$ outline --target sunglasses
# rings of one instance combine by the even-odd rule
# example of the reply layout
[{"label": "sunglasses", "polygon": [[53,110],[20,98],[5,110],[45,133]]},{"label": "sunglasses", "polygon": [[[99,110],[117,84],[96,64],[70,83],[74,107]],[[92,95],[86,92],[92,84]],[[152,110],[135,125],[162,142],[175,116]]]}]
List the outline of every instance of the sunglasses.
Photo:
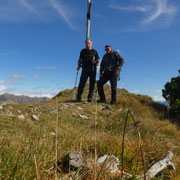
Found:
[{"label": "sunglasses", "polygon": [[106,47],[105,51],[109,51],[111,49],[107,48]]}]

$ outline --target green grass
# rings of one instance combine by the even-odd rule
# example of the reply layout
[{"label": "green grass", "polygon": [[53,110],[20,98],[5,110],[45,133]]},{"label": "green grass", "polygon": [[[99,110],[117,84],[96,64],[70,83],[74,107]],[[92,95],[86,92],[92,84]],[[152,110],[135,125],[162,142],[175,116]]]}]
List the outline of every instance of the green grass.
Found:
[{"label": "green grass", "polygon": [[[157,104],[156,106],[150,97],[145,96],[130,94],[126,90],[122,89],[118,91],[118,100],[117,105],[113,107],[114,111],[106,110],[101,110],[101,104],[89,103],[90,104],[74,103],[70,102],[72,95],[72,90],[65,90],[56,98],[40,104],[14,105],[6,105],[0,113],[5,115],[0,117],[0,179],[54,179],[71,175],[63,173],[59,166],[59,173],[55,172],[56,157],[59,162],[65,154],[70,151],[79,151],[84,156],[89,157],[93,163],[96,155],[99,156],[106,154],[112,154],[116,156],[121,160],[122,146],[122,138],[125,120],[127,115],[127,108],[135,113],[133,115],[136,121],[140,120],[139,128],[143,142],[143,147],[146,169],[150,167],[156,162],[164,157],[167,151],[170,150],[175,154],[174,161],[177,168],[177,172],[165,171],[167,177],[172,178],[177,176],[180,171],[180,152],[177,139],[180,138],[180,134],[176,126],[167,121],[162,121],[162,117],[163,113]],[[126,164],[134,155],[138,150],[138,136],[132,117],[128,116],[125,140],[125,146],[124,163]],[[135,159],[126,166],[126,171],[134,176],[130,179],[136,179],[135,176],[143,173],[142,160],[139,152]],[[94,173],[96,171],[92,168],[83,175],[80,179],[95,179]],[[112,177],[104,172],[100,174],[99,179],[117,179],[121,176]],[[32,114],[38,115],[40,121],[34,121],[31,118]],[[25,115],[25,119],[21,120],[16,117],[21,114]],[[89,119],[82,119],[78,114],[86,115]],[[8,112],[12,112],[15,116],[8,116]],[[108,85],[105,89],[109,91]],[[86,99],[85,92],[83,98]],[[57,157],[56,156],[57,149]]]}]

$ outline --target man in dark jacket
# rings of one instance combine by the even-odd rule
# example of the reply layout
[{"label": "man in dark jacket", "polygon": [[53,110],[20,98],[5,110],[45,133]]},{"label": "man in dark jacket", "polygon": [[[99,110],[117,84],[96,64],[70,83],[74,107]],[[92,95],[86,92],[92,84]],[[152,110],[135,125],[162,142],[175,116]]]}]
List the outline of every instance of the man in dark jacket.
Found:
[{"label": "man in dark jacket", "polygon": [[86,48],[85,48],[81,50],[79,59],[78,63],[77,72],[82,66],[82,71],[78,88],[77,101],[80,102],[81,100],[81,96],[83,92],[83,90],[85,86],[85,84],[89,76],[89,87],[88,102],[92,102],[93,92],[94,94],[94,88],[96,77],[96,68],[99,61],[99,57],[97,52],[96,50],[92,48],[92,42],[89,38],[85,43],[86,43]]},{"label": "man in dark jacket", "polygon": [[110,46],[109,44],[105,46],[106,54],[104,55],[100,65],[100,78],[98,82],[98,93],[100,97],[100,101],[99,99],[98,102],[105,102],[106,100],[103,87],[106,82],[107,84],[107,81],[110,81],[111,85],[111,100],[110,104],[115,104],[116,100],[116,93],[117,83],[117,79],[119,75],[120,71],[121,68],[124,63],[124,59],[118,54],[118,52],[112,50],[111,44]]}]

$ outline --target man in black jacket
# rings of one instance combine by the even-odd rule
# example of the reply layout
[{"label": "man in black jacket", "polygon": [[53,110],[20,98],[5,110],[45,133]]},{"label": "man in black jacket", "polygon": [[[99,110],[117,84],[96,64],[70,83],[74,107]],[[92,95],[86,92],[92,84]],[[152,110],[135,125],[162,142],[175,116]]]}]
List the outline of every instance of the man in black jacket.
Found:
[{"label": "man in black jacket", "polygon": [[88,102],[92,102],[93,92],[94,94],[94,88],[96,77],[96,68],[99,61],[99,57],[97,52],[96,50],[92,48],[92,42],[89,38],[85,43],[86,43],[86,48],[82,49],[80,53],[80,58],[79,56],[77,71],[82,67],[82,71],[78,88],[77,101],[80,102],[81,100],[81,96],[83,92],[83,90],[85,86],[85,84],[89,76],[89,82],[90,80],[89,87]]},{"label": "man in black jacket", "polygon": [[115,104],[116,100],[116,96],[117,80],[118,77],[120,72],[120,69],[124,63],[124,59],[118,54],[118,52],[112,50],[111,44],[110,46],[109,44],[105,46],[106,54],[104,55],[100,65],[100,78],[98,82],[98,93],[100,97],[100,101],[99,99],[98,102],[105,102],[106,100],[103,87],[106,82],[107,84],[107,81],[110,81],[111,85],[111,100],[110,104],[112,105]]}]

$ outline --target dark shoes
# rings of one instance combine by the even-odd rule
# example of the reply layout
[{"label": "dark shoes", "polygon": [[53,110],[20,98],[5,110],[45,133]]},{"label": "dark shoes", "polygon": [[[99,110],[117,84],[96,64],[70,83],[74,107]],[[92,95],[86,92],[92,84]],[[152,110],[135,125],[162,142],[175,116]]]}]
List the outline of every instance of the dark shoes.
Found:
[{"label": "dark shoes", "polygon": [[96,101],[98,102],[96,103],[105,103],[106,101],[107,100],[100,99]]},{"label": "dark shoes", "polygon": [[116,102],[115,101],[111,101],[110,104],[111,105],[115,105]]},{"label": "dark shoes", "polygon": [[92,99],[90,98],[88,98],[88,102],[92,102]]},{"label": "dark shoes", "polygon": [[77,99],[76,101],[78,102],[81,102],[82,100],[78,98]]}]

